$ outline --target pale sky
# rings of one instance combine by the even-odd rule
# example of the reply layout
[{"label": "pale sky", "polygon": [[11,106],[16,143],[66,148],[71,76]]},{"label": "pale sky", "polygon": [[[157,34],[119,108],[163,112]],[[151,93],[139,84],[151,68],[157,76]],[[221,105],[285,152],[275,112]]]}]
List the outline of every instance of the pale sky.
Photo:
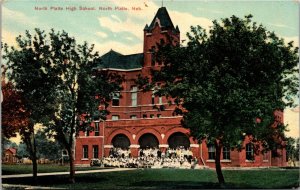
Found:
[{"label": "pale sky", "polygon": [[[146,0],[57,0],[3,0],[2,9],[2,41],[6,42],[11,45],[15,44],[15,37],[26,32],[25,30],[33,31],[33,29],[37,27],[48,32],[53,28],[57,31],[64,30],[81,42],[86,41],[90,44],[95,44],[95,48],[101,55],[112,49],[123,54],[141,53],[143,49],[143,30],[146,24],[150,24],[154,16],[158,9],[162,5],[162,1]],[[273,31],[287,42],[293,40],[296,46],[299,46],[298,30],[299,28],[299,2],[295,0],[277,1],[220,1],[204,0],[200,1],[194,0],[164,0],[163,4],[167,9],[174,25],[178,25],[181,32],[181,40],[186,39],[186,33],[191,25],[199,25],[207,29],[211,26],[213,20],[219,20],[234,15],[241,17],[249,14],[253,14],[253,21],[266,27],[268,31]],[[289,109],[285,111],[284,117],[285,123],[288,123],[291,131],[287,134],[294,137],[299,137],[299,111]],[[80,10],[80,7],[94,8],[96,10]],[[44,8],[45,6],[48,10],[35,10],[35,7]],[[54,10],[54,7],[60,7],[64,10]],[[99,10],[99,6],[103,9],[112,8],[112,10]],[[72,11],[66,8],[77,8]],[[116,6],[121,9],[115,10]],[[132,9],[135,6],[136,10]]]}]

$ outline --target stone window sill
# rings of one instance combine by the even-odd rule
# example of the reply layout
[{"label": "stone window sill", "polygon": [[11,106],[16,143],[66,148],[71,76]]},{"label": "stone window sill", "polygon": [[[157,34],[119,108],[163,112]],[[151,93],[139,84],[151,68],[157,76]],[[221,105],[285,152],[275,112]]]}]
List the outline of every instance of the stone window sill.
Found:
[{"label": "stone window sill", "polygon": [[226,163],[231,163],[231,160],[225,159],[223,160],[221,160],[221,162]]},{"label": "stone window sill", "polygon": [[205,161],[207,162],[215,162],[215,160],[211,159],[207,160]]}]

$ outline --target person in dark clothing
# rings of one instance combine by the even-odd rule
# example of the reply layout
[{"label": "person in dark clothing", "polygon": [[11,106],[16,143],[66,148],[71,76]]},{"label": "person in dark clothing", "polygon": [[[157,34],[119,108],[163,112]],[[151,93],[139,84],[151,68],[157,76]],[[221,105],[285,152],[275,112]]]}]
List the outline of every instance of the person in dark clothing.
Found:
[{"label": "person in dark clothing", "polygon": [[158,149],[157,154],[158,158],[162,158],[161,157],[162,151],[161,153],[160,149]]},{"label": "person in dark clothing", "polygon": [[143,150],[141,148],[140,153],[139,157],[140,155],[140,157],[144,156]]}]

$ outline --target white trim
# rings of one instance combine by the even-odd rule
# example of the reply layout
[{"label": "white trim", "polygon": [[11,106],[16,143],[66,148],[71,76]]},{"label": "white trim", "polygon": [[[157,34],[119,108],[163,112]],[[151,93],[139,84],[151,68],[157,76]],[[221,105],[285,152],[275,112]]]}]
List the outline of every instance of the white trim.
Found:
[{"label": "white trim", "polygon": [[84,161],[88,161],[90,159],[88,158],[83,158],[80,160]]},{"label": "white trim", "polygon": [[91,138],[103,138],[103,136],[80,136],[76,138],[83,138],[81,139],[88,138],[86,139]]},{"label": "white trim", "polygon": [[254,163],[256,161],[254,160],[245,160],[246,163]]},{"label": "white trim", "polygon": [[211,159],[207,160],[205,161],[207,162],[215,162],[215,160]]},{"label": "white trim", "polygon": [[107,70],[118,71],[122,71],[126,72],[131,71],[137,71],[142,70],[142,68],[128,69],[124,69],[110,68],[105,68],[101,69],[98,70]]},{"label": "white trim", "polygon": [[130,119],[126,119],[112,120],[105,120],[108,121],[114,121],[112,122],[121,121],[128,121],[133,120],[131,121],[143,120],[147,120],[162,119],[169,119],[180,118],[184,116],[178,116],[164,117],[160,116],[162,117],[148,118],[142,118]]},{"label": "white trim", "polygon": [[153,34],[151,33],[146,33],[146,36],[151,36]]},{"label": "white trim", "polygon": [[[174,103],[170,104],[168,103],[164,103],[160,104],[159,103],[155,104],[139,104],[136,106],[111,106],[114,107],[126,108],[139,107],[151,107],[155,106],[168,105],[177,105]],[[132,93],[132,91],[122,91],[120,92]],[[137,91],[135,92],[139,92],[141,91]]]},{"label": "white trim", "polygon": [[140,148],[140,145],[136,144],[133,144],[128,147],[130,148]]},{"label": "white trim", "polygon": [[113,145],[104,145],[104,148],[113,148]]},{"label": "white trim", "polygon": [[159,148],[168,148],[170,146],[167,144],[159,144]]},{"label": "white trim", "polygon": [[190,147],[199,148],[199,144],[190,144]]},{"label": "white trim", "polygon": [[263,160],[263,162],[269,162],[269,160]]},{"label": "white trim", "polygon": [[220,162],[227,163],[231,163],[231,160],[226,159],[222,159],[221,161],[220,159]]},{"label": "white trim", "polygon": [[[128,112],[122,111],[111,111],[111,113],[126,113],[124,114],[129,113],[134,113],[139,112],[143,113],[154,112],[159,112],[159,111],[155,109],[150,109],[152,110],[145,110],[131,111],[126,111]],[[128,108],[137,108],[140,106],[131,106]],[[165,109],[165,111],[172,111],[175,109]],[[121,107],[116,107],[119,108]],[[123,108],[125,108],[124,106]]]}]

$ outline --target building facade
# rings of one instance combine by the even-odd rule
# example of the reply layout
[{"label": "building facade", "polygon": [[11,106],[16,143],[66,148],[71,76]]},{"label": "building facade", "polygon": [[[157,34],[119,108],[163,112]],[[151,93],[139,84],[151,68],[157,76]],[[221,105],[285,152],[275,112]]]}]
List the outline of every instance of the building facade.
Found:
[{"label": "building facade", "polygon": [[18,162],[18,159],[16,155],[17,151],[17,149],[13,148],[7,148],[9,149],[5,149],[2,156],[2,163],[5,164],[14,164]]},{"label": "building facade", "polygon": [[[165,7],[160,7],[150,25],[146,25],[144,29],[144,43],[143,52],[139,54],[123,55],[112,50],[102,56],[102,66],[98,69],[107,69],[124,77],[124,81],[122,84],[123,90],[115,94],[108,108],[110,114],[105,121],[96,121],[92,124],[94,129],[91,131],[80,131],[79,135],[76,139],[75,152],[75,164],[89,164],[91,159],[96,158],[100,158],[109,156],[111,149],[115,147],[128,148],[132,157],[139,157],[139,149],[144,149],[150,147],[158,147],[163,153],[169,148],[174,149],[178,147],[184,147],[191,150],[193,157],[196,157],[200,165],[214,167],[214,147],[207,145],[205,141],[199,142],[189,135],[189,130],[181,126],[182,116],[174,114],[175,104],[170,104],[171,99],[155,95],[155,90],[161,86],[158,82],[152,91],[144,92],[137,87],[136,82],[139,75],[145,77],[151,75],[151,69],[158,69],[162,66],[155,61],[152,55],[157,43],[163,42],[168,43],[180,43],[180,32],[178,26],[175,27]],[[270,166],[275,165],[280,166],[285,164],[285,154],[284,149],[279,150],[280,157],[272,158],[271,153],[259,154],[253,157],[254,153],[253,145],[249,143],[249,138],[244,141],[245,148],[241,151],[232,150],[224,148],[222,155],[221,162],[223,166]],[[280,121],[283,122],[282,112],[275,112],[281,116]]]}]

